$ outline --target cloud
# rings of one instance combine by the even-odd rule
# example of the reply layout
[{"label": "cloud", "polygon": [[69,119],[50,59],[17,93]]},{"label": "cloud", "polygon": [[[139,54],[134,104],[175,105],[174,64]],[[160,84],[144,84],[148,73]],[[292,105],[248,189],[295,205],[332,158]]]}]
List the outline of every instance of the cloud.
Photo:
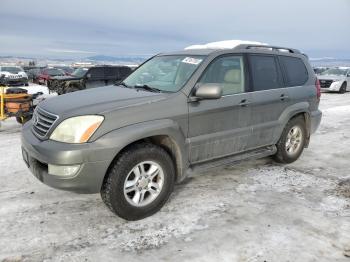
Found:
[{"label": "cloud", "polygon": [[[350,39],[349,28],[350,0],[329,1],[309,0],[291,0],[287,1],[275,0],[218,0],[214,1],[192,0],[178,0],[174,1],[154,0],[143,1],[135,0],[122,1],[106,0],[91,1],[75,0],[50,1],[49,8],[46,0],[1,0],[0,18],[1,22],[0,36],[12,37],[13,41],[1,42],[0,53],[5,53],[13,50],[14,45],[19,52],[33,54],[33,50],[38,54],[50,56],[54,54],[59,55],[82,56],[86,53],[78,52],[54,52],[49,50],[64,50],[81,51],[109,55],[122,55],[131,53],[146,54],[152,54],[164,51],[180,49],[190,45],[230,39],[240,39],[264,42],[280,46],[290,46],[306,52],[311,56],[336,56],[344,54],[350,55]],[[39,48],[28,43],[24,40],[36,38]],[[21,43],[13,40],[20,37],[25,41]],[[331,21],[330,16],[336,20]]]},{"label": "cloud", "polygon": [[85,51],[81,50],[77,50],[61,49],[53,49],[47,48],[49,49],[45,49],[49,52],[60,53],[65,53],[82,54],[95,54],[96,52]]}]

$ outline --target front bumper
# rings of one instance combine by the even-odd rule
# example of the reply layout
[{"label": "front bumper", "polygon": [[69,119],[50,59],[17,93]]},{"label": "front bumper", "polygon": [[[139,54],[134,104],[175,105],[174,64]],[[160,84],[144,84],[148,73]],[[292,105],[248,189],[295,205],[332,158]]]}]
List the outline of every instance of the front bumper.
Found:
[{"label": "front bumper", "polygon": [[[41,141],[31,132],[31,121],[24,125],[21,138],[22,142],[22,149],[23,157],[32,174],[43,183],[54,188],[81,193],[96,193],[100,192],[104,177],[116,153],[116,148],[108,147],[103,139],[91,143],[79,144],[68,144],[47,140]],[[49,174],[48,169],[48,164],[61,165],[80,165],[79,171],[72,177],[63,177]]]},{"label": "front bumper", "polygon": [[28,83],[28,79],[26,78],[7,78],[5,79],[6,85],[11,86],[20,86]]}]

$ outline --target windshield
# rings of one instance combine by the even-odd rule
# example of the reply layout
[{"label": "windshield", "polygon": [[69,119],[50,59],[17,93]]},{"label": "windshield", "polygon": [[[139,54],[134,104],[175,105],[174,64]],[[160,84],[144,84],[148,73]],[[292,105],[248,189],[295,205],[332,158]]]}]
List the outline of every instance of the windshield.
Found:
[{"label": "windshield", "polygon": [[141,66],[124,80],[124,83],[128,86],[142,86],[146,85],[150,87],[159,89],[160,91],[171,92],[176,92],[182,88],[182,87],[188,80],[203,60],[205,56],[197,56],[175,55],[170,55],[168,56],[157,56],[148,61]]},{"label": "windshield", "polygon": [[79,68],[75,70],[72,74],[74,76],[79,77],[83,77],[88,70],[88,68]]},{"label": "windshield", "polygon": [[333,68],[328,70],[327,70],[321,73],[320,75],[346,75],[347,70],[345,69]]},{"label": "windshield", "polygon": [[19,67],[1,67],[1,71],[3,71],[11,73],[16,74],[24,70]]},{"label": "windshield", "polygon": [[54,68],[50,69],[47,69],[46,72],[48,75],[53,76],[61,76],[65,75],[63,70]]}]

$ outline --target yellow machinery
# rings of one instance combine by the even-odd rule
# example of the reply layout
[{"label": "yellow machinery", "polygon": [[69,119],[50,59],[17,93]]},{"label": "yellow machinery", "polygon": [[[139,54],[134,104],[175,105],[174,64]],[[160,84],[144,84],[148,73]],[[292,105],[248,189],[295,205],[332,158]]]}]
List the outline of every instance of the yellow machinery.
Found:
[{"label": "yellow machinery", "polygon": [[16,117],[17,122],[23,124],[31,118],[33,110],[32,96],[25,93],[8,92],[7,87],[0,84],[0,122],[10,117]]}]

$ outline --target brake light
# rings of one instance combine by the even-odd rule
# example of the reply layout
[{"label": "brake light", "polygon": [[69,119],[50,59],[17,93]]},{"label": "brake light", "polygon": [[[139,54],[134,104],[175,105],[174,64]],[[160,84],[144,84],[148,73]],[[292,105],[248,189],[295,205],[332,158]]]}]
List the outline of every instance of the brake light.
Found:
[{"label": "brake light", "polygon": [[317,98],[320,99],[321,95],[321,87],[320,82],[318,78],[316,78],[316,82],[315,83],[317,94]]}]

